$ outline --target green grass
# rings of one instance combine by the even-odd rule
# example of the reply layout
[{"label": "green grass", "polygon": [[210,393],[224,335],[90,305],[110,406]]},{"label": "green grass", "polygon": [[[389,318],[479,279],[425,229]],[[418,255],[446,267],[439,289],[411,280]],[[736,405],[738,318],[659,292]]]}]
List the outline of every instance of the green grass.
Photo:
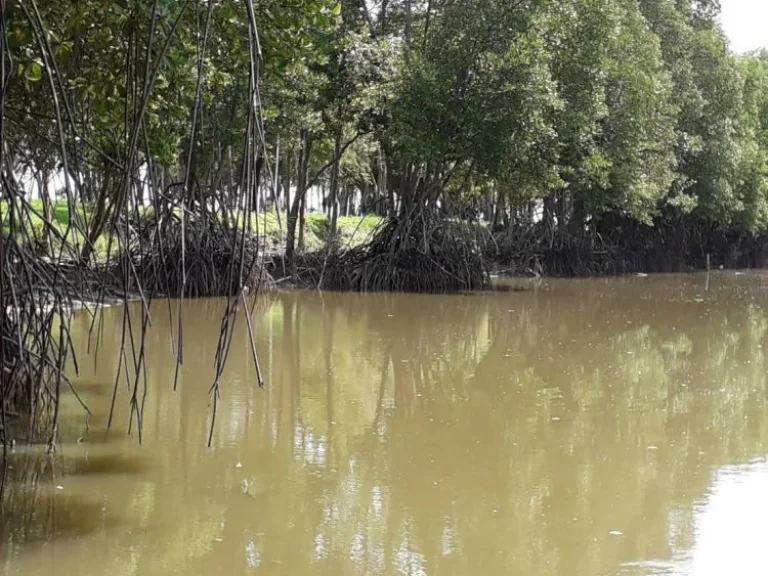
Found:
[{"label": "green grass", "polygon": [[[66,202],[60,201],[52,202],[53,212],[53,219],[55,224],[60,225],[62,230],[64,230],[69,221],[69,210]],[[31,219],[33,224],[38,221],[42,227],[42,215],[44,211],[42,200],[38,199],[29,201]],[[8,226],[9,206],[8,200],[2,200],[0,203],[3,215],[3,224],[6,231]],[[84,210],[82,205],[78,203],[76,207],[77,213],[82,217],[91,215],[91,208],[87,205]],[[34,211],[40,215],[34,214]],[[20,203],[19,208],[21,209]]]},{"label": "green grass", "polygon": [[[7,200],[0,201],[0,209],[2,209],[2,228],[4,233],[9,234],[15,233],[23,242],[29,236],[41,243],[45,229],[43,218],[43,203],[40,199],[29,201],[29,209],[22,210],[20,205],[16,213],[18,217],[23,214],[22,218],[14,223],[15,231],[10,230],[9,205]],[[69,227],[70,220],[67,202],[57,201],[52,203],[52,226],[55,231],[51,236],[53,252],[58,253],[64,243],[72,247],[76,246],[81,247],[84,243],[84,236],[76,226]],[[94,257],[98,260],[105,260],[109,238],[109,235],[103,235],[97,239],[94,248]],[[76,207],[76,212],[79,216],[80,226],[84,228],[86,219],[91,217],[91,208],[78,203]],[[45,253],[51,252],[50,246],[45,246]],[[65,247],[65,255],[68,253]]]},{"label": "green grass", "polygon": [[[351,216],[338,218],[339,245],[343,247],[358,245],[365,241],[380,222],[382,217],[374,215],[368,215],[364,217]],[[327,244],[329,237],[330,221],[324,213],[308,213],[306,217],[304,241],[306,251],[314,251],[322,249]],[[286,226],[286,219],[285,214],[281,214],[281,227],[274,210],[254,217],[254,227],[257,219],[259,234],[265,235],[268,239],[267,246],[275,248],[282,245],[285,238]]]},{"label": "green grass", "polygon": [[[381,221],[381,217],[375,215],[339,217],[338,222],[339,245],[354,247],[366,241]],[[252,227],[265,237],[267,249],[277,251],[282,250],[286,232],[286,215],[282,212],[280,224],[274,210],[252,217]],[[323,213],[308,213],[306,217],[305,233],[304,238],[306,251],[318,251],[326,246],[328,241],[330,224],[328,217]],[[84,242],[83,236],[74,226],[67,232],[69,221],[69,211],[66,202],[52,202],[54,228],[64,237],[64,241],[72,245],[82,246]],[[22,223],[16,222],[17,233],[21,236],[20,226],[25,226],[27,235],[41,239],[44,228],[42,217],[43,211],[43,200],[32,200],[30,204],[29,218]],[[105,260],[110,235],[104,234],[96,240],[94,255],[95,260]],[[7,234],[11,233],[8,215],[8,201],[3,199],[0,203],[3,218],[2,229]],[[91,217],[91,207],[77,203],[76,209],[81,225]],[[62,241],[54,236],[53,247],[56,252],[60,249]],[[113,254],[117,245],[113,240]]]}]

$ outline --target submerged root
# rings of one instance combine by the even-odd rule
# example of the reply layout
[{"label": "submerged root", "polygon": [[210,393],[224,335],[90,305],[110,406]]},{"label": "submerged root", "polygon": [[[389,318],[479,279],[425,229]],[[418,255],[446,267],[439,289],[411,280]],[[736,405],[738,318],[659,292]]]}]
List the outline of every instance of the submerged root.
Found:
[{"label": "submerged root", "polygon": [[329,254],[324,260],[319,284],[324,288],[335,290],[415,292],[431,293],[454,292],[478,289],[486,284],[487,272],[480,244],[483,240],[480,232],[460,223],[444,220],[430,212],[422,211],[413,218],[392,218],[385,221],[366,244],[344,252]]}]

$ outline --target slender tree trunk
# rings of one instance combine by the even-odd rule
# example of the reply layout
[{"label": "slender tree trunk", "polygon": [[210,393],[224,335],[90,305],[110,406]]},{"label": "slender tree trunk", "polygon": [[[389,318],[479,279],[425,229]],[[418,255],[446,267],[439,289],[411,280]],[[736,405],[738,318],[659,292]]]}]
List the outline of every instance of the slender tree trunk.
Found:
[{"label": "slender tree trunk", "polygon": [[[48,191],[48,174],[47,170],[41,170],[39,173],[39,185],[43,211],[43,217],[48,222],[53,223],[54,219],[54,216],[52,212],[51,201]],[[48,248],[53,256],[53,249],[50,243],[50,229],[48,226],[44,226],[42,231],[43,235],[41,239],[42,244]]]},{"label": "slender tree trunk", "polygon": [[428,0],[427,3],[425,20],[423,42],[423,46],[425,49],[428,41],[432,12],[432,4],[433,4],[432,0]]},{"label": "slender tree trunk", "polygon": [[275,211],[279,231],[282,232],[282,226],[280,204],[280,188],[279,190],[280,182],[279,178],[280,164],[280,138],[278,134],[276,146],[275,163],[272,185],[272,200]]},{"label": "slender tree trunk", "polygon": [[109,167],[104,167],[102,185],[94,206],[94,210],[91,220],[86,240],[81,250],[80,257],[80,262],[83,266],[88,265],[92,257],[94,245],[103,232],[110,217],[110,211],[107,201],[110,194],[113,183],[113,170]]},{"label": "slender tree trunk", "polygon": [[338,129],[335,136],[334,151],[334,156],[335,160],[333,164],[332,169],[330,184],[329,200],[330,206],[330,243],[335,244],[337,232],[339,205],[338,193],[339,187],[339,177],[342,131]]},{"label": "slender tree trunk", "polygon": [[550,237],[550,241],[554,236],[556,199],[555,198],[556,192],[552,192],[543,198],[543,220],[546,232]]},{"label": "slender tree trunk", "polygon": [[411,51],[412,39],[412,0],[405,0],[405,31],[406,53],[406,61],[408,60],[410,49]]},{"label": "slender tree trunk", "polygon": [[256,160],[254,172],[254,179],[252,191],[252,209],[255,215],[259,210],[259,194],[261,179],[261,175],[265,158],[264,159],[263,149],[260,149]]},{"label": "slender tree trunk", "polygon": [[286,156],[283,162],[282,187],[285,195],[284,208],[286,212],[286,217],[291,208],[291,193],[290,189],[291,179],[291,152],[286,150]]},{"label": "slender tree trunk", "polygon": [[387,199],[386,210],[383,215],[396,216],[397,210],[396,201],[393,188],[392,188],[388,178],[387,164],[384,161],[383,165],[384,169],[383,174],[383,191],[386,195]]},{"label": "slender tree trunk", "polygon": [[298,177],[296,193],[291,205],[287,220],[287,226],[285,259],[292,267],[296,246],[296,229],[299,218],[299,215],[307,189],[308,181],[309,157],[310,157],[312,144],[306,129],[302,129],[302,148],[300,152],[298,167]]},{"label": "slender tree trunk", "polygon": [[506,224],[506,207],[505,198],[501,192],[497,192],[495,207],[492,224],[492,229],[498,229],[500,225],[502,226]]},{"label": "slender tree trunk", "polygon": [[577,236],[582,236],[584,225],[584,216],[585,218],[583,203],[578,197],[572,197],[572,211],[569,223],[569,230],[572,235]]},{"label": "slender tree trunk", "polygon": [[[226,203],[227,209],[224,214],[231,214],[231,212],[235,203],[234,198],[236,197],[235,172],[232,156],[232,150],[231,145],[227,145],[227,152],[228,176],[229,185],[228,188],[228,193],[226,196],[226,200],[221,203]],[[164,187],[161,180],[161,189],[164,189]],[[165,171],[162,169],[161,174]]]},{"label": "slender tree trunk", "polygon": [[402,217],[406,217],[412,210],[414,203],[414,193],[412,180],[413,168],[409,162],[405,166],[401,174],[399,195],[400,199],[400,213]]},{"label": "slender tree trunk", "polygon": [[557,222],[557,226],[559,230],[564,230],[567,222],[567,192],[561,189],[557,191],[556,198],[556,206]]},{"label": "slender tree trunk", "polygon": [[306,211],[306,193],[301,196],[299,219],[298,242],[298,249],[302,252],[305,248],[305,225],[306,217],[305,219]]},{"label": "slender tree trunk", "polygon": [[387,21],[387,12],[389,0],[382,0],[379,15],[379,30],[383,33],[386,27]]},{"label": "slender tree trunk", "polygon": [[[380,147],[378,161],[378,178],[376,184],[376,192],[375,205],[377,212],[380,216],[394,216],[395,210],[394,196],[393,191],[389,188],[387,162],[383,148]],[[388,200],[384,204],[384,198]]]},{"label": "slender tree trunk", "polygon": [[451,215],[451,200],[447,196],[441,199],[441,211],[444,218],[449,218]]}]

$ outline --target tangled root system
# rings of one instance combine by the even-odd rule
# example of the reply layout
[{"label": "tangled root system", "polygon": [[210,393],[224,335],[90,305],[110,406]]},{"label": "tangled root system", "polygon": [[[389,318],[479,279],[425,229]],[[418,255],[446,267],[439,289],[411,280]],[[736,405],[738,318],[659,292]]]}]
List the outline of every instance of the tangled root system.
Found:
[{"label": "tangled root system", "polygon": [[336,290],[415,292],[433,293],[454,292],[478,289],[486,285],[487,271],[480,244],[483,240],[478,231],[458,222],[448,221],[429,211],[423,211],[409,218],[390,218],[384,222],[367,243],[345,252],[331,254],[325,263],[321,287]]},{"label": "tangled root system", "polygon": [[[247,231],[226,226],[219,219],[207,218],[194,218],[184,223],[182,243],[182,226],[179,218],[175,217],[150,221],[141,233],[142,239],[131,249],[141,252],[133,258],[140,263],[137,272],[140,284],[145,293],[173,296],[197,297],[234,296],[242,287],[246,287],[252,292],[274,289],[274,280],[266,270],[260,255],[258,238]],[[187,272],[184,278],[183,269]]]}]

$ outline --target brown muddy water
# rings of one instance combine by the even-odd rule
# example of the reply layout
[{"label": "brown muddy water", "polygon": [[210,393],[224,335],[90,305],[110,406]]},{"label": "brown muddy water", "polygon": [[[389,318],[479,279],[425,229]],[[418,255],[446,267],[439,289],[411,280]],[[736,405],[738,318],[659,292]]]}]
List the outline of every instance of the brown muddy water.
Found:
[{"label": "brown muddy water", "polygon": [[[127,391],[121,382],[114,428],[105,433],[121,335],[122,309],[107,309],[98,357],[81,355],[80,391],[94,414],[86,434],[83,413],[69,395],[62,420],[62,445],[53,461],[19,443],[13,455],[0,526],[0,575],[15,575],[422,575],[744,575],[768,573],[765,545],[768,526],[768,391],[766,376],[768,273],[715,274],[707,291],[704,275],[516,283],[525,290],[444,296],[289,293],[273,296],[253,314],[266,388],[257,388],[245,325],[240,319],[222,385],[212,449],[205,447],[210,420],[209,391],[223,302],[214,300],[185,303],[185,359],[177,392],[173,391],[174,363],[166,302],[155,301],[149,337],[142,446],[128,431]],[[85,347],[86,316],[74,321],[81,347]]]}]

